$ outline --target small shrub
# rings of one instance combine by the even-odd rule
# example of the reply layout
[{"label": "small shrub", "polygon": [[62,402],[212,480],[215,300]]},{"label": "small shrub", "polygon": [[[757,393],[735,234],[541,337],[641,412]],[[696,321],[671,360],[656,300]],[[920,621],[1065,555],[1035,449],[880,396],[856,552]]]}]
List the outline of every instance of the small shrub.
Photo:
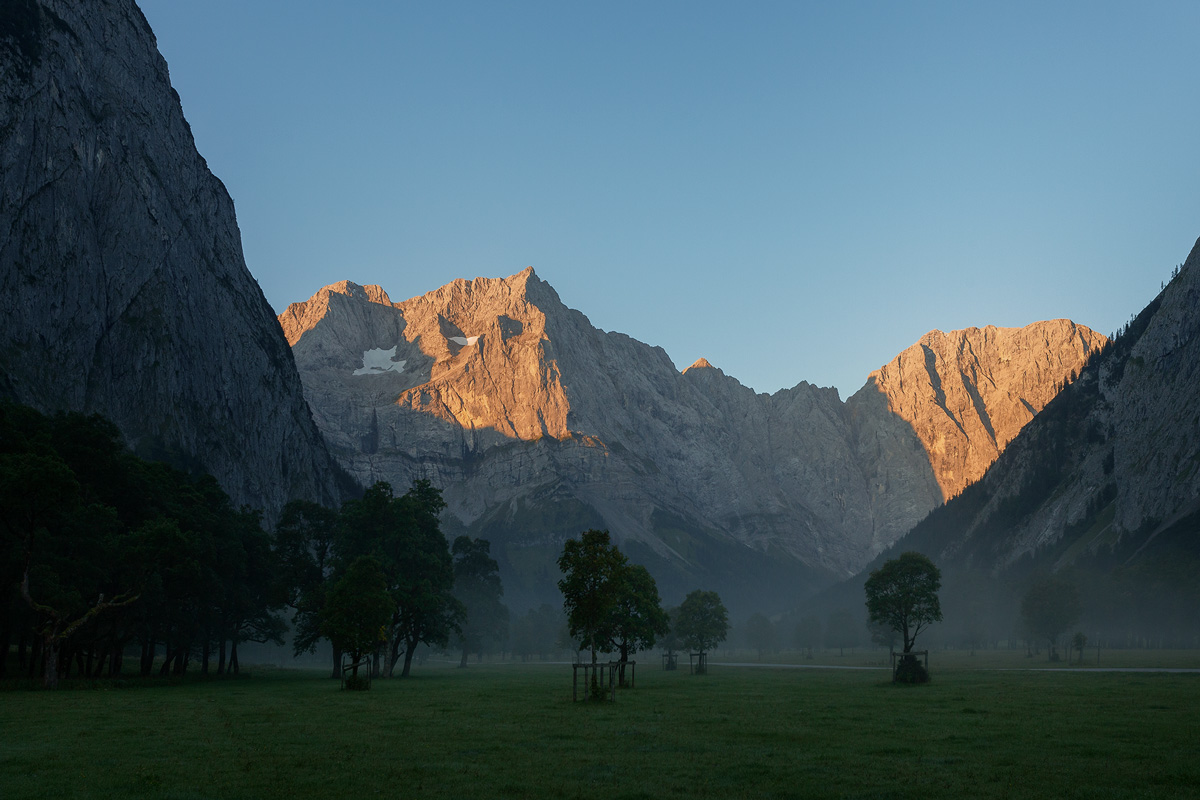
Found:
[{"label": "small shrub", "polygon": [[914,684],[928,683],[931,679],[928,672],[920,661],[914,656],[909,655],[903,657],[898,664],[895,677],[895,681],[899,683]]},{"label": "small shrub", "polygon": [[370,689],[370,681],[369,676],[361,675],[359,676],[350,676],[345,679],[345,690],[364,691]]}]

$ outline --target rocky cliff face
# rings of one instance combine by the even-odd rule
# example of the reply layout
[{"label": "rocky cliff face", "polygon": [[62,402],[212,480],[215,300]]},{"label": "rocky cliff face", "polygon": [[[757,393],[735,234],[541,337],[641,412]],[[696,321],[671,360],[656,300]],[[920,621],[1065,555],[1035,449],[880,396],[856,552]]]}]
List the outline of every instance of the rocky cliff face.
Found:
[{"label": "rocky cliff face", "polygon": [[934,330],[869,377],[868,381],[886,396],[889,410],[909,423],[922,441],[944,497],[953,497],[980,478],[1019,431],[1057,394],[1064,378],[1078,371],[1090,354],[1105,344],[1105,337],[1085,327],[1062,319],[1038,323],[1022,328],[975,328],[947,333]]},{"label": "rocky cliff face", "polygon": [[1175,277],[1143,312],[1083,370],[1079,379],[1058,396],[1019,435],[983,479],[920,525],[905,540],[905,546],[917,547],[951,565],[990,569],[1007,567],[1027,555],[1049,561],[1047,568],[1058,568],[1084,558],[1129,560],[1144,548],[1169,538],[1186,540],[1193,552],[1200,500],[1200,278],[1200,242]]},{"label": "rocky cliff face", "polygon": [[0,11],[0,329],[0,395],[47,410],[98,412],[112,419],[139,453],[211,472],[236,501],[273,511],[294,496],[327,501],[335,499],[334,467],[308,411],[290,351],[271,310],[244,263],[232,200],[198,153],[148,24],[132,0],[6,0]]},{"label": "rocky cliff face", "polygon": [[280,315],[316,419],[339,462],[364,484],[383,479],[400,488],[425,477],[444,489],[452,528],[490,537],[515,591],[551,582],[562,541],[587,527],[608,528],[640,559],[658,567],[659,581],[694,588],[696,581],[728,579],[729,565],[742,558],[751,583],[778,567],[780,583],[847,574],[877,554],[942,501],[944,491],[1000,449],[1100,340],[1094,333],[1060,320],[1023,329],[932,333],[918,345],[920,374],[913,375],[911,350],[877,373],[845,404],[835,391],[803,383],[770,396],[755,393],[702,359],[680,374],[662,349],[593,328],[583,315],[564,306],[553,289],[529,269],[510,278],[457,281],[421,297],[394,304],[381,288],[344,282],[326,288]]}]

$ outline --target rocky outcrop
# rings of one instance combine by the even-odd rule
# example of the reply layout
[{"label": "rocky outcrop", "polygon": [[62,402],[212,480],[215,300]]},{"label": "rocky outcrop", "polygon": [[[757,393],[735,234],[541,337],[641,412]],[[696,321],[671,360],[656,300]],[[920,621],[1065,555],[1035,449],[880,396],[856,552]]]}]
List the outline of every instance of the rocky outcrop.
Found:
[{"label": "rocky outcrop", "polygon": [[132,0],[96,0],[87,4],[62,0],[10,0],[0,13],[0,334],[0,395],[46,410],[97,412],[112,419],[138,453],[212,473],[235,500],[274,512],[290,497],[335,501],[334,466],[307,409],[291,353],[271,310],[245,265],[232,200],[197,151],[151,29]]},{"label": "rocky outcrop", "polygon": [[[874,375],[865,387],[844,404],[836,391],[803,383],[773,395],[757,394],[702,358],[680,374],[662,349],[593,328],[585,316],[563,305],[554,290],[529,269],[509,278],[457,281],[423,296],[394,304],[381,288],[344,282],[327,287],[280,315],[316,419],[339,462],[364,484],[384,479],[401,488],[416,478],[428,478],[445,491],[451,529],[489,536],[506,572],[506,586],[549,581],[562,540],[587,527],[604,527],[663,570],[678,570],[681,583],[720,576],[734,553],[756,553],[756,570],[787,563],[792,581],[847,574],[882,550],[943,501],[943,490],[1011,439],[1011,425],[1031,415],[1101,339],[1087,329],[1059,321],[1017,329],[930,334],[918,347],[934,349],[933,374],[920,362],[924,383],[911,376],[909,352]],[[931,463],[939,448],[950,455]]]},{"label": "rocky outcrop", "polygon": [[980,478],[1019,431],[1056,395],[1065,379],[1078,371],[1090,355],[1104,345],[1107,338],[1083,326],[1061,319],[1032,324],[1023,328],[974,328],[948,333],[932,331],[885,366],[871,374],[868,381],[886,397],[889,411],[910,423],[926,451],[944,497],[953,497]]}]

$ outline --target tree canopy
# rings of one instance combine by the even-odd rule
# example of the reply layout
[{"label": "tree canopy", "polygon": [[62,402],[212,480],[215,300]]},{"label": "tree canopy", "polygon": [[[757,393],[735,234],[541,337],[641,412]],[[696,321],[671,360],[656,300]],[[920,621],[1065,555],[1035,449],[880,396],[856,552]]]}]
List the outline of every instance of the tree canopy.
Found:
[{"label": "tree canopy", "polygon": [[17,661],[32,676],[40,664],[45,685],[53,686],[73,669],[89,677],[119,674],[127,647],[141,645],[140,673],[149,675],[161,650],[161,673],[182,673],[195,657],[207,673],[214,649],[220,653],[217,672],[238,670],[237,645],[245,641],[278,641],[285,625],[277,613],[283,604],[274,552],[256,510],[236,509],[211,477],[185,474],[166,465],[141,460],[126,449],[115,426],[101,417],[76,414],[43,415],[26,407],[0,403],[0,610],[0,675],[6,672],[11,642],[17,641]]},{"label": "tree canopy", "polygon": [[376,558],[363,556],[355,560],[329,590],[325,609],[321,617],[321,633],[329,638],[335,648],[349,656],[353,664],[351,677],[357,680],[360,663],[365,656],[375,652],[386,640],[393,608],[382,566]]},{"label": "tree canopy", "polygon": [[592,529],[584,532],[578,540],[568,540],[558,561],[563,577],[557,584],[563,595],[570,635],[578,642],[581,648],[591,650],[593,664],[597,661],[596,652],[611,652],[616,634],[615,622],[618,597],[618,584],[627,565],[627,559],[610,540],[609,532]]},{"label": "tree canopy", "polygon": [[[287,626],[280,613],[286,605],[295,609],[295,652],[310,650],[324,637],[332,638],[336,674],[339,648],[362,637],[346,637],[346,596],[370,588],[354,585],[371,571],[357,562],[364,558],[382,573],[390,609],[384,648],[377,651],[389,671],[403,654],[406,675],[418,642],[444,645],[460,624],[462,605],[452,594],[454,574],[450,551],[437,519],[444,505],[439,491],[426,481],[417,481],[405,495],[396,498],[388,484],[378,484],[337,511],[299,500],[286,506],[273,532],[265,530],[259,510],[235,507],[211,476],[184,473],[164,464],[146,461],[128,452],[115,426],[100,417],[69,414],[46,416],[24,406],[0,403],[0,676],[9,668],[11,650],[29,677],[41,672],[48,687],[75,669],[87,678],[121,674],[125,652],[138,645],[141,674],[183,674],[196,661],[206,674],[215,655],[217,673],[238,672],[238,644],[249,641],[281,643]],[[493,572],[486,580],[498,591],[499,576]]]},{"label": "tree canopy", "polygon": [[919,553],[910,551],[888,561],[880,568],[872,571],[865,584],[866,600],[870,621],[887,626],[902,636],[904,653],[911,652],[918,634],[932,623],[943,619],[938,596],[941,578],[940,571],[929,558]]},{"label": "tree canopy", "polygon": [[678,632],[685,646],[692,650],[703,653],[725,640],[729,626],[727,612],[717,592],[711,591],[696,590],[689,593],[679,608],[679,617],[677,623]]},{"label": "tree canopy", "polygon": [[1082,610],[1078,589],[1075,584],[1057,576],[1049,575],[1035,578],[1023,596],[1021,603],[1021,618],[1026,630],[1032,637],[1046,642],[1048,646],[1048,658],[1057,658],[1056,648],[1058,636],[1069,629],[1080,617]]},{"label": "tree canopy", "polygon": [[607,531],[588,530],[579,539],[567,541],[558,563],[564,575],[558,585],[564,597],[564,607],[567,613],[569,632],[583,647],[591,650],[594,664],[597,652],[619,652],[621,661],[626,663],[633,652],[653,647],[658,638],[669,631],[669,620],[661,605],[656,583],[644,566],[631,564],[611,541]]},{"label": "tree canopy", "polygon": [[484,539],[472,539],[466,536],[458,536],[451,547],[454,574],[453,595],[463,606],[465,614],[456,638],[461,650],[460,666],[466,667],[469,653],[482,654],[489,645],[502,644],[508,634],[509,612],[501,600],[503,592],[498,563],[490,554],[490,543]]}]

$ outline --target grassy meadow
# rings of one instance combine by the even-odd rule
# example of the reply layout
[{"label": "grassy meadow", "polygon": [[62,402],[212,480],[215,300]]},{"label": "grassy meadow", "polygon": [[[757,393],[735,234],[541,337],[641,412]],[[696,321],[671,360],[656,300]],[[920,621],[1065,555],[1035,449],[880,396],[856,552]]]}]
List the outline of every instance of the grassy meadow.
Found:
[{"label": "grassy meadow", "polygon": [[[260,667],[237,679],[189,679],[175,684],[129,679],[122,687],[0,692],[0,796],[8,800],[55,797],[190,798],[481,797],[616,798],[844,797],[852,798],[1195,797],[1200,788],[1200,674],[1028,671],[1048,664],[1013,653],[934,654],[932,685],[895,687],[884,670],[722,666],[716,656],[706,677],[641,666],[635,690],[621,690],[615,703],[571,703],[571,668],[564,664],[484,663],[461,670],[447,664],[425,664],[406,680],[376,681],[370,692],[346,692],[320,673]],[[1102,666],[1196,666],[1197,653],[1102,654]],[[825,663],[877,666],[879,655],[830,656]]]}]

